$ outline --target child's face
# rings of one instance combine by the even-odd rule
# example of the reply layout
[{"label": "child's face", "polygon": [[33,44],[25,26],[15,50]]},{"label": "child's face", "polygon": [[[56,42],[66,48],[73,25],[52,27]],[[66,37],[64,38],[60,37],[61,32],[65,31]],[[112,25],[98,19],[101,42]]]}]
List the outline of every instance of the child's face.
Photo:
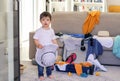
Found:
[{"label": "child's face", "polygon": [[43,27],[48,28],[51,22],[50,18],[48,17],[43,17],[40,21]]}]

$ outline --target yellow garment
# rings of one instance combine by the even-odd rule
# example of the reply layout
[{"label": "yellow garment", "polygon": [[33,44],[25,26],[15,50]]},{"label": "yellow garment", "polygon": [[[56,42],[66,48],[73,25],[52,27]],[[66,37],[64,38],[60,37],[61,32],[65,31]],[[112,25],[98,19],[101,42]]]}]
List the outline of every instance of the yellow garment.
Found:
[{"label": "yellow garment", "polygon": [[56,62],[55,64],[64,65],[65,64],[69,64],[67,62],[59,61],[60,62]]},{"label": "yellow garment", "polygon": [[87,34],[91,32],[93,29],[95,24],[98,24],[99,22],[100,11],[93,11],[89,12],[89,13],[84,23],[82,29],[83,27],[83,34]]},{"label": "yellow garment", "polygon": [[89,62],[84,62],[79,64],[81,64],[81,65],[85,67],[89,67],[93,65]]},{"label": "yellow garment", "polygon": [[76,64],[78,63],[74,64],[77,75],[81,75],[82,73],[82,65],[80,64]]}]

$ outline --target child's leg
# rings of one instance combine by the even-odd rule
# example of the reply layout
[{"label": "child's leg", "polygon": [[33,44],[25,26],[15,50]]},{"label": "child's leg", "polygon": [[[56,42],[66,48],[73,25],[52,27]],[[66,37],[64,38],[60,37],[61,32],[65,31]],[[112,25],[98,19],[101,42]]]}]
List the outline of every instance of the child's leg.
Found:
[{"label": "child's leg", "polygon": [[47,75],[49,78],[53,78],[52,74],[52,70],[51,66],[47,67],[46,66],[46,71]]},{"label": "child's leg", "polygon": [[38,76],[40,80],[44,80],[44,76],[43,71],[44,71],[44,67],[40,66],[39,64],[38,66]]}]

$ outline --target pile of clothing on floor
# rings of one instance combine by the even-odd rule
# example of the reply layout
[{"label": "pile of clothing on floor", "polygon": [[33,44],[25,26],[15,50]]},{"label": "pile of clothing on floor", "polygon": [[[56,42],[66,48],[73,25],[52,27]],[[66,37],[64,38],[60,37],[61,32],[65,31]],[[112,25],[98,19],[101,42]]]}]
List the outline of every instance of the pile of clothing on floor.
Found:
[{"label": "pile of clothing on floor", "polygon": [[75,53],[73,53],[64,61],[59,61],[55,63],[55,67],[56,71],[62,72],[75,73],[79,76],[86,77],[89,75],[93,75],[95,73],[93,72],[102,71],[106,72],[107,70],[104,66],[100,64],[100,62],[96,59],[95,59],[93,54],[89,54],[88,59],[87,57],[87,61],[79,63],[74,63],[74,62],[76,58],[77,57]]}]

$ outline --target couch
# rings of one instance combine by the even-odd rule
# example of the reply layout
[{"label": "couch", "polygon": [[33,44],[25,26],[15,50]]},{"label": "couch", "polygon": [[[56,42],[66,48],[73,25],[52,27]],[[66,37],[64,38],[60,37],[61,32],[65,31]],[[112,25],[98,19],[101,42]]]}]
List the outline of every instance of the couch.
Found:
[{"label": "couch", "polygon": [[[61,32],[64,33],[82,33],[82,27],[85,20],[88,14],[88,12],[54,12],[52,15],[52,21],[51,25],[52,27],[55,31],[55,33]],[[93,35],[97,35],[99,31],[109,31],[110,35],[110,37],[114,37],[113,38],[117,36],[118,35],[120,35],[120,13],[109,13],[101,12],[100,19],[100,20],[99,24],[96,24],[93,31],[90,33]],[[104,48],[102,49],[104,50],[102,55],[98,57],[98,61],[99,60],[101,64],[112,65],[120,65],[120,58],[117,58],[117,57],[113,55],[112,51],[112,47],[108,49]],[[29,41],[29,57],[30,59],[34,59],[35,55],[35,46],[33,40],[34,31],[32,32],[30,32],[29,37],[30,38]],[[62,43],[58,40],[59,48],[59,52],[57,53],[63,53],[63,43]]]}]

